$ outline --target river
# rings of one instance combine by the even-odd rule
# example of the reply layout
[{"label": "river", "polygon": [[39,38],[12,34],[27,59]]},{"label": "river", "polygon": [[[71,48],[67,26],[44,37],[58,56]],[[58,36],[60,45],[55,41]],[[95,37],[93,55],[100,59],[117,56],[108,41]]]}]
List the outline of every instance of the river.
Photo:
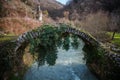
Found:
[{"label": "river", "polygon": [[84,47],[84,43],[81,39],[80,41],[80,44],[78,49],[73,49],[71,46],[70,49],[67,51],[66,51],[61,48],[58,49],[57,57],[58,57],[56,61],[56,64],[54,66],[50,66],[46,64],[42,66],[38,67],[38,66],[37,62],[33,63],[33,65],[29,68],[24,77],[24,80],[98,80],[89,70],[86,65],[86,63],[84,59],[83,61],[84,55],[84,51],[81,49]]}]

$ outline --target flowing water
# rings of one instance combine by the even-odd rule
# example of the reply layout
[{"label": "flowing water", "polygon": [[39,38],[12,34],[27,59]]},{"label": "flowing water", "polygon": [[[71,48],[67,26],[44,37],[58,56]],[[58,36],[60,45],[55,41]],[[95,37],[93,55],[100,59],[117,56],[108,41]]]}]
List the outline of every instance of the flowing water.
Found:
[{"label": "flowing water", "polygon": [[84,51],[81,49],[84,47],[84,43],[81,39],[80,41],[80,45],[78,49],[73,49],[71,46],[70,49],[67,51],[66,51],[61,48],[58,49],[57,57],[58,57],[56,61],[56,64],[54,66],[50,66],[46,64],[42,66],[38,67],[37,62],[34,63],[31,67],[26,73],[24,77],[24,80],[98,80],[89,70],[85,64],[86,62],[83,60],[84,56]]}]

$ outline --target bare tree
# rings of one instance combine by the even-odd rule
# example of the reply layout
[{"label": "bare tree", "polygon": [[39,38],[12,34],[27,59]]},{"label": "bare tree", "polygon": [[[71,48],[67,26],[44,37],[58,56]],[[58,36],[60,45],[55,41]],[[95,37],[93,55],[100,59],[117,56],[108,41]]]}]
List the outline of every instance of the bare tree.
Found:
[{"label": "bare tree", "polygon": [[101,41],[106,40],[107,39],[106,32],[106,28],[107,30],[109,20],[108,13],[101,11],[100,11],[96,13],[92,13],[86,16],[86,18],[84,20],[80,21],[81,27],[83,29],[91,34],[97,39]]},{"label": "bare tree", "polygon": [[111,16],[109,28],[113,33],[112,38],[113,40],[116,32],[120,32],[120,16],[118,11],[114,11],[116,12],[111,13]]}]

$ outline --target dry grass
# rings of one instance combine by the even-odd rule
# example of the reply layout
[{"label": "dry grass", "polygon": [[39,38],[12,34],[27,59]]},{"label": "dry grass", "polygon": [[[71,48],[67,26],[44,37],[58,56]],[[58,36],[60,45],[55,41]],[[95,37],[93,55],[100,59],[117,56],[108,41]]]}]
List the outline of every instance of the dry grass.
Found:
[{"label": "dry grass", "polygon": [[9,0],[11,1],[3,2],[2,5],[3,6],[0,14],[2,17],[23,17],[28,16],[29,17],[33,17],[32,10],[31,8],[23,3],[19,0]]},{"label": "dry grass", "polygon": [[26,16],[26,18],[14,17],[10,18],[12,17],[4,17],[6,18],[1,18],[0,21],[0,28],[2,28],[6,33],[10,33],[18,35],[23,33],[27,31],[35,28],[40,26],[41,24],[42,23],[36,20],[31,18],[27,18]]},{"label": "dry grass", "polygon": [[87,31],[92,34],[92,35],[98,39],[106,37],[105,38],[107,37],[105,36],[106,30],[108,27],[109,22],[109,18],[108,14],[102,11],[98,11],[100,12],[88,14],[86,17],[86,19],[85,19],[80,22],[80,27],[86,31]]},{"label": "dry grass", "polygon": [[0,31],[3,31],[8,34],[9,33],[16,34],[14,35],[19,35],[27,31],[35,28],[41,25],[41,22],[38,21],[32,18],[34,17],[32,8],[19,0],[9,0],[11,1],[8,1],[4,2],[6,1],[1,1],[2,9],[0,15],[1,16],[0,21]]}]

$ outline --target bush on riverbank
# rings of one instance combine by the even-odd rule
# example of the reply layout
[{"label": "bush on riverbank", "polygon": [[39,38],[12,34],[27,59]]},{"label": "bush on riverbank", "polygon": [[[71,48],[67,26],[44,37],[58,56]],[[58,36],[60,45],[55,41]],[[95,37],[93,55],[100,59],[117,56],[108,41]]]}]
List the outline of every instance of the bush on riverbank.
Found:
[{"label": "bush on riverbank", "polygon": [[[26,70],[27,65],[26,67],[26,65],[23,65],[17,61],[21,60],[19,59],[18,58],[18,54],[17,56],[14,52],[14,49],[16,45],[16,42],[13,41],[17,38],[12,34],[7,34],[9,35],[1,35],[0,40],[0,79],[5,80],[22,80],[24,74]],[[20,65],[19,67],[19,64],[25,67],[22,68]]]},{"label": "bush on riverbank", "polygon": [[[88,53],[88,56],[85,56],[87,60],[87,63],[86,63],[89,69],[94,73],[101,79],[99,80],[117,80],[119,78],[120,74],[119,75],[120,71],[120,68],[119,63],[120,55],[112,52],[111,51],[107,51],[104,47],[101,46],[97,47],[92,47],[91,49],[91,47],[87,45],[84,47],[84,51]],[[88,57],[89,56],[91,57]]]}]

